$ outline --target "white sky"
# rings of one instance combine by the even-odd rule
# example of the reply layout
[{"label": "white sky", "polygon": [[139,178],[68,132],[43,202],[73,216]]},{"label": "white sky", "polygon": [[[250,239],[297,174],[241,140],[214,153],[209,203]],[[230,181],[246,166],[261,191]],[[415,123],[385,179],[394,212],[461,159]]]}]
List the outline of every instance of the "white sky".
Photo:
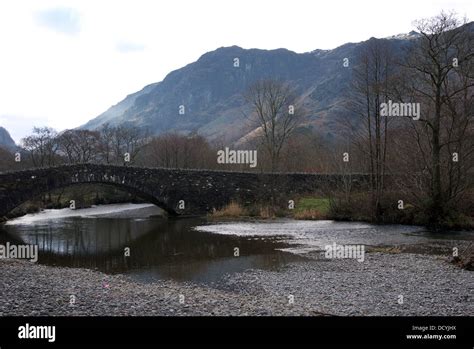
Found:
[{"label": "white sky", "polygon": [[415,19],[436,15],[441,9],[453,10],[473,21],[474,7],[472,0],[429,0],[425,1],[403,0],[331,0],[327,1],[307,0],[196,0],[113,1],[105,0],[54,1],[0,0],[0,126],[7,128],[17,142],[31,131],[32,126],[49,126],[59,130],[76,127],[95,117],[130,94],[153,82],[161,81],[168,73],[198,59],[202,54],[222,46],[237,45],[246,48],[274,49],[283,47],[298,52],[305,52],[317,49],[331,49],[347,42],[363,41],[372,36],[383,37],[409,32]]}]

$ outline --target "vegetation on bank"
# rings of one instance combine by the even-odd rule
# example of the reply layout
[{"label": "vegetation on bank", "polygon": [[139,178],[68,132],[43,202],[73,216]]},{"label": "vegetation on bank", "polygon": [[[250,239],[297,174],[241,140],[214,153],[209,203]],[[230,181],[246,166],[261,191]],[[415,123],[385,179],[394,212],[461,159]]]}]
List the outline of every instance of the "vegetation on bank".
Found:
[{"label": "vegetation on bank", "polygon": [[[293,209],[280,207],[275,209],[268,205],[259,204],[244,206],[236,202],[232,202],[226,206],[213,212],[208,216],[212,219],[224,219],[249,217],[262,219],[277,218],[291,218],[301,220],[325,220],[348,221],[362,221],[379,224],[400,224],[430,226],[430,215],[421,208],[409,203],[405,203],[401,207],[395,193],[387,194],[381,202],[381,210],[379,215],[375,216],[372,211],[371,198],[368,193],[358,193],[352,195],[348,198],[340,196],[328,197],[320,197],[310,196],[297,198]],[[446,214],[446,218],[438,228],[458,230],[465,229],[474,229],[474,214],[469,216],[455,211]],[[474,213],[474,209],[469,201],[462,203],[465,212]]]},{"label": "vegetation on bank", "polygon": [[331,215],[329,214],[330,208],[330,201],[328,198],[324,198],[304,197],[297,201],[293,213],[293,217],[296,219],[309,219],[313,220],[326,219]]}]

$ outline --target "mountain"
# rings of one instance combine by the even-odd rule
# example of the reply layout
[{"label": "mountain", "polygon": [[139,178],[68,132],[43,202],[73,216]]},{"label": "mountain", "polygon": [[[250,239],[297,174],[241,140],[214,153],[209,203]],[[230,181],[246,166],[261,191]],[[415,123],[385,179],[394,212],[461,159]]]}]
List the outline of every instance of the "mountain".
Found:
[{"label": "mountain", "polygon": [[14,141],[11,137],[8,131],[4,128],[0,126],[0,146],[9,150],[15,150],[17,147]]},{"label": "mountain", "polygon": [[[126,97],[125,99],[102,114],[85,124],[81,128],[94,130],[107,123],[111,125],[128,124],[145,129],[156,135],[173,131],[184,133],[196,132],[210,139],[217,139],[236,142],[252,130],[247,124],[243,114],[244,102],[242,95],[251,84],[257,80],[267,78],[281,79],[290,83],[304,100],[304,104],[311,113],[306,126],[322,130],[329,135],[337,131],[337,115],[348,112],[341,108],[351,79],[351,70],[343,66],[344,58],[348,59],[349,65],[353,63],[356,56],[371,40],[385,40],[394,46],[395,52],[401,52],[403,47],[419,34],[412,32],[405,35],[398,35],[384,39],[372,39],[359,43],[348,43],[332,50],[318,50],[300,54],[284,49],[269,50],[251,49],[244,49],[237,46],[223,47],[203,55],[195,62],[168,74],[162,82],[149,85],[142,90]],[[180,106],[184,106],[184,115],[179,114]],[[239,67],[233,66],[237,57],[239,61]]]}]

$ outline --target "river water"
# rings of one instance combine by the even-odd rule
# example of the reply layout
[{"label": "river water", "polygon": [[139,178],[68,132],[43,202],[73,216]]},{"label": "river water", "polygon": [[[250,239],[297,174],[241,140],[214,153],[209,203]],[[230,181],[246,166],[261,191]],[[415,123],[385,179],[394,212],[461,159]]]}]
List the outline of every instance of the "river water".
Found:
[{"label": "river water", "polygon": [[121,273],[143,282],[150,282],[161,279],[207,283],[219,282],[224,275],[251,269],[276,270],[291,262],[304,261],[308,254],[323,250],[325,245],[338,244],[361,244],[367,246],[415,246],[416,252],[450,254],[453,247],[464,246],[474,241],[474,232],[446,232],[442,234],[431,233],[420,227],[397,225],[378,226],[364,223],[323,221],[300,221],[285,219],[262,221],[246,221],[216,222],[201,218],[165,219],[158,208],[147,204],[120,204],[102,206],[79,210],[48,210],[9,221],[0,227],[0,243],[35,244],[39,246],[39,263],[50,265],[87,268],[113,274]]}]

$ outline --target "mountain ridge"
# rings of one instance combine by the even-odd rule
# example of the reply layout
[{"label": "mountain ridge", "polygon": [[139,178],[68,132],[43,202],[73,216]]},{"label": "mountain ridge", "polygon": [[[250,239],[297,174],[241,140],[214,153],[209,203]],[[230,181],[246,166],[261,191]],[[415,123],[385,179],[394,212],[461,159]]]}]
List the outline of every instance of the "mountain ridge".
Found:
[{"label": "mountain ridge", "polygon": [[[211,140],[216,139],[237,142],[253,130],[245,122],[243,112],[245,105],[242,95],[251,84],[259,79],[272,78],[288,81],[301,96],[306,96],[304,103],[310,113],[306,126],[320,129],[333,134],[337,128],[337,121],[335,115],[342,113],[341,107],[351,76],[351,70],[343,67],[343,59],[347,58],[351,64],[358,53],[371,40],[386,40],[398,49],[408,44],[419,33],[411,32],[403,36],[397,35],[392,37],[379,39],[373,38],[357,43],[347,43],[330,50],[317,49],[309,52],[299,53],[283,48],[268,50],[255,48],[245,49],[236,45],[218,48],[201,55],[198,60],[171,72],[160,82],[148,85],[141,90],[129,95],[123,100],[87,123],[80,128],[95,130],[107,123],[113,126],[120,125],[131,125],[148,130],[153,136],[169,132],[176,132],[185,134],[198,133]],[[184,114],[179,112],[183,106]],[[238,67],[234,65],[238,58]]]}]

